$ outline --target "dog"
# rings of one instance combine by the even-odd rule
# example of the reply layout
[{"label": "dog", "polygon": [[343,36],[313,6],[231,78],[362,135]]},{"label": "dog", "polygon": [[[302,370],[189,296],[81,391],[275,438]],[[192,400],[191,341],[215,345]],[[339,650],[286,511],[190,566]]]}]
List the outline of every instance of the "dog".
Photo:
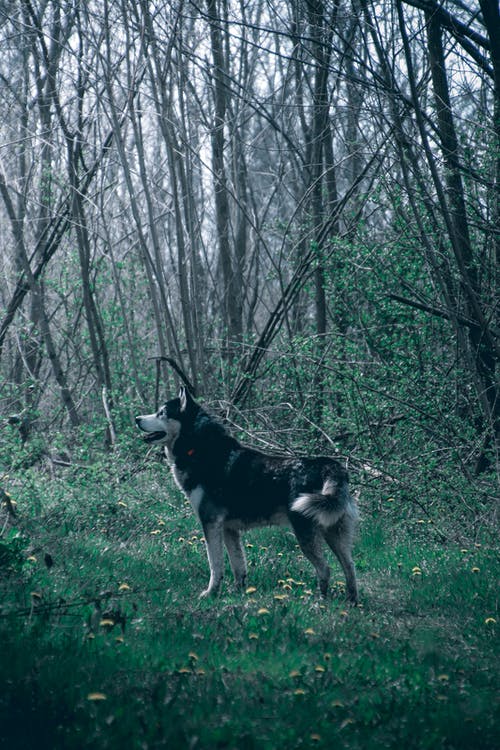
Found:
[{"label": "dog", "polygon": [[352,554],[353,539],[358,519],[357,507],[349,492],[347,471],[338,461],[327,457],[306,458],[273,456],[244,446],[231,435],[220,422],[199,405],[186,387],[181,387],[178,397],[167,401],[155,414],[136,416],[136,426],[145,433],[145,443],[163,445],[176,482],[189,500],[203,527],[210,570],[209,584],[201,596],[215,595],[219,591],[223,575],[225,544],[237,588],[246,586],[247,564],[241,540],[241,531],[259,525],[288,524],[294,531],[300,548],[315,568],[320,592],[323,597],[327,595],[330,571],[322,550],[324,540],[337,557],[345,575],[347,599],[354,605],[358,600],[358,590]]}]

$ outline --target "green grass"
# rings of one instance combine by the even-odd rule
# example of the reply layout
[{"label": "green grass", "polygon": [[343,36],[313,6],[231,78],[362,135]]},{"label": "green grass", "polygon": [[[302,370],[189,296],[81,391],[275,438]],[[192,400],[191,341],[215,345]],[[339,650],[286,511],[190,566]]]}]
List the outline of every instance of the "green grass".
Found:
[{"label": "green grass", "polygon": [[158,463],[147,467],[132,480],[118,481],[123,468],[118,459],[112,469],[75,469],[56,479],[38,473],[10,478],[4,485],[17,503],[18,522],[0,537],[0,741],[10,748],[236,748],[455,748],[492,750],[499,745],[497,692],[498,615],[497,604],[498,561],[489,544],[437,543],[430,528],[410,519],[404,524],[383,511],[376,519],[365,512],[356,549],[362,606],[350,609],[344,601],[341,571],[333,560],[333,595],[325,602],[317,598],[313,570],[300,553],[291,532],[281,529],[258,529],[245,536],[249,561],[249,593],[235,594],[228,568],[221,596],[215,602],[197,599],[207,581],[208,569],[202,535],[192,512]]}]

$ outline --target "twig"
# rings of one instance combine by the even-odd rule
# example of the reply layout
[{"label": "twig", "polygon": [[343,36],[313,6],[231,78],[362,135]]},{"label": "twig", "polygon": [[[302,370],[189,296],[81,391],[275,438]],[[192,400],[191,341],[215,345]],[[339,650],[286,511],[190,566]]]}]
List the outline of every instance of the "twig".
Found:
[{"label": "twig", "polygon": [[157,365],[157,390],[159,387],[159,362],[164,361],[168,363],[175,371],[184,384],[188,389],[193,396],[196,397],[196,390],[195,388],[187,376],[178,364],[172,358],[162,355],[152,357],[148,357],[148,360],[152,360],[156,361]]},{"label": "twig", "polygon": [[109,406],[107,394],[107,390],[105,385],[103,385],[102,390],[102,400],[106,417],[108,424],[110,439],[112,447],[115,448],[116,442],[116,435]]}]

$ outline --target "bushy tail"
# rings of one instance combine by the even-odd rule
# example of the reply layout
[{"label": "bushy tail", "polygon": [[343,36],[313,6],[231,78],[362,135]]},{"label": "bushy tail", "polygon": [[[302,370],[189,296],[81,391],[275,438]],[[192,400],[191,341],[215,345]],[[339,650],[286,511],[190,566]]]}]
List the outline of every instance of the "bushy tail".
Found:
[{"label": "bushy tail", "polygon": [[291,510],[300,513],[306,517],[315,520],[320,526],[327,528],[336,524],[346,514],[355,519],[357,515],[357,510],[354,502],[349,492],[347,481],[343,480],[338,482],[327,478],[320,493],[305,493],[296,498],[291,505]]}]

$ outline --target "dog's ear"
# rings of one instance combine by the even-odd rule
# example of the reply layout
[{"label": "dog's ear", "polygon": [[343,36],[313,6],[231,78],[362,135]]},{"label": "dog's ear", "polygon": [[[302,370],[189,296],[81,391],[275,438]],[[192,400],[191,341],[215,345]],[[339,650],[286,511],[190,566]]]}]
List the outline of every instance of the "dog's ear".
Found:
[{"label": "dog's ear", "polygon": [[191,395],[189,391],[185,386],[181,386],[178,396],[180,401],[180,411],[183,412],[187,410],[189,406],[195,402]]},{"label": "dog's ear", "polygon": [[178,395],[178,397],[180,401],[180,409],[181,411],[185,411],[187,404],[187,391],[185,387],[181,385]]}]

